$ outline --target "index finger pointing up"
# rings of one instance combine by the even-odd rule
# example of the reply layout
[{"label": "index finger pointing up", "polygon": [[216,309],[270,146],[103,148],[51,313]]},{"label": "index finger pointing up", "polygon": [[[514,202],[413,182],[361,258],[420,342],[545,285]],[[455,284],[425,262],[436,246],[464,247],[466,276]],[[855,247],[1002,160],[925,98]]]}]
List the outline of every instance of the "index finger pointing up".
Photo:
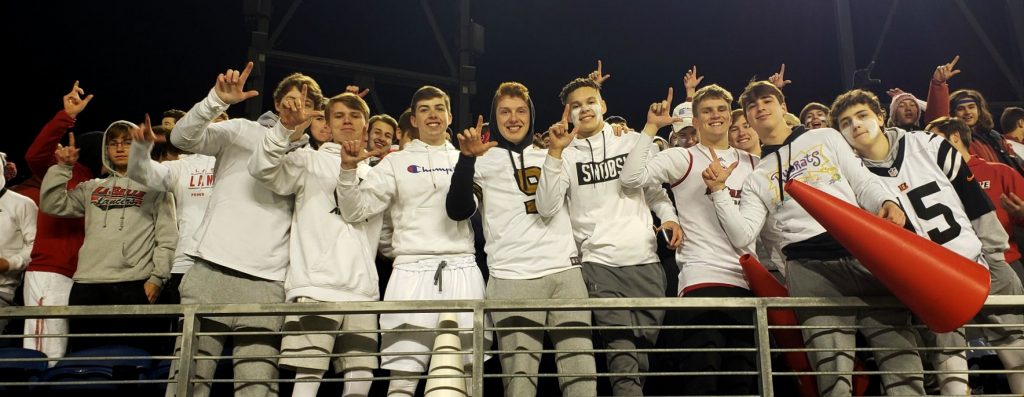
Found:
[{"label": "index finger pointing up", "polygon": [[673,98],[673,88],[671,87],[668,88],[668,93],[666,99],[668,108],[669,107],[671,107]]},{"label": "index finger pointing up", "polygon": [[717,154],[715,150],[712,146],[708,146],[709,151],[712,158],[712,164],[718,164],[718,158]]},{"label": "index finger pointing up", "polygon": [[240,83],[244,84],[245,80],[246,81],[250,74],[252,70],[254,65],[252,61],[251,61],[249,62],[248,62],[245,68],[242,72],[240,76]]},{"label": "index finger pointing up", "polygon": [[569,124],[568,123],[570,112],[570,107],[567,103],[564,108],[563,115],[562,113],[561,123],[565,124]]},{"label": "index finger pointing up", "polygon": [[75,147],[75,137],[73,132],[70,132],[69,135],[69,142],[68,147]]}]

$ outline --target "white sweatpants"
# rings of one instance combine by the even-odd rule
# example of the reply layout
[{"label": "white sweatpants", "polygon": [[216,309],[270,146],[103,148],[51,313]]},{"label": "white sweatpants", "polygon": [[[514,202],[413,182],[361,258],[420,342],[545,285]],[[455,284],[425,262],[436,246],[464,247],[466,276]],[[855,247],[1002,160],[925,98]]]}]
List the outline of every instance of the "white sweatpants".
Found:
[{"label": "white sweatpants", "polygon": [[[69,296],[73,283],[72,279],[59,273],[40,271],[29,271],[24,274],[24,297],[25,306],[68,306]],[[68,341],[67,337],[33,337],[37,335],[68,334],[68,319],[57,318],[50,318],[46,319],[25,319],[23,348],[37,350],[44,353],[51,359],[57,359],[64,356]],[[56,361],[50,361],[52,366]]]}]

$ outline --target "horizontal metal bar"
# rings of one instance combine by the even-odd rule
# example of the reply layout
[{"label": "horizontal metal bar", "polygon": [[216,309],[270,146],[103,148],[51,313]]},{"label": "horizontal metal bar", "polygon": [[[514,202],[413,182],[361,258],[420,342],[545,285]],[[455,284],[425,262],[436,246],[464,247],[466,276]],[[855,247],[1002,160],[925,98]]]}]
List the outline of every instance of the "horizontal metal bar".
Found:
[{"label": "horizontal metal bar", "polygon": [[[266,316],[317,314],[406,313],[419,313],[470,312],[479,307],[488,312],[533,311],[614,310],[639,310],[748,309],[752,310],[758,305],[764,305],[771,309],[814,307],[870,308],[875,309],[882,307],[905,308],[893,298],[673,298],[609,298],[573,299],[398,301],[297,303],[172,305],[46,306],[16,306],[0,308],[0,318],[109,317],[130,315],[135,316],[155,317],[180,316],[187,306],[201,317]],[[1012,306],[1017,307],[1024,306],[1024,295],[989,296],[985,307]]]}]

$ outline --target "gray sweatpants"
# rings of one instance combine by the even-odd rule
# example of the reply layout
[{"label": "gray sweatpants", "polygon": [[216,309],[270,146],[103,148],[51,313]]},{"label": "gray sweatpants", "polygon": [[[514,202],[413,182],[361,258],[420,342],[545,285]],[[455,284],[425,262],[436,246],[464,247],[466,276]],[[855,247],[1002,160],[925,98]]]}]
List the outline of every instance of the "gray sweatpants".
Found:
[{"label": "gray sweatpants", "polygon": [[[282,303],[285,296],[282,282],[257,278],[197,259],[196,264],[184,275],[179,288],[182,304],[267,303]],[[247,359],[239,356],[259,356],[279,354],[280,337],[276,335],[241,335],[233,337],[233,370],[235,379],[274,379],[278,378],[277,358],[259,358]],[[246,317],[224,317],[204,318],[199,321],[199,332],[219,332],[240,331],[245,332],[264,331],[275,332],[281,329],[283,316],[250,316]],[[257,382],[234,382],[235,397],[277,396],[278,386],[275,382],[261,381]],[[195,341],[196,357],[221,355],[227,336],[197,336]],[[217,360],[194,360],[196,380],[211,380],[215,374]],[[211,383],[196,383],[193,396],[202,397],[209,396]],[[174,361],[170,370],[171,380],[178,376],[178,361]],[[166,396],[175,396],[175,386],[172,382],[167,389]],[[179,336],[175,348],[175,355],[180,355],[181,341]]]},{"label": "gray sweatpants", "polygon": [[[858,325],[866,328],[861,331],[872,348],[896,349],[873,352],[880,371],[897,371],[903,374],[881,375],[882,385],[888,395],[901,396],[924,395],[921,359],[916,350],[917,345],[909,311],[905,309],[873,309],[809,308],[795,310],[804,326],[830,328],[810,328],[802,331],[807,347],[813,349],[835,349],[835,351],[808,351],[808,356],[817,371],[846,373],[845,375],[827,374],[816,376],[821,396],[852,396],[851,372],[854,366],[855,330],[846,327]],[[869,297],[892,296],[891,292],[853,257],[847,257],[835,260],[800,259],[787,261],[787,286],[792,297]]]},{"label": "gray sweatpants", "polygon": [[[548,334],[556,350],[592,350],[591,330],[558,330],[561,326],[582,327],[591,325],[589,311],[524,311],[520,312],[490,312],[496,327],[553,327]],[[584,299],[589,296],[579,267],[534,279],[513,280],[491,277],[488,282],[486,292],[487,299],[519,300],[524,299]],[[523,331],[505,331],[497,330],[500,350],[507,351],[525,350],[534,351],[543,349],[544,332],[539,330]],[[556,353],[555,360],[559,373],[596,374],[596,366],[592,353]],[[504,374],[537,374],[541,357],[541,353],[499,354]],[[596,396],[596,378],[592,376],[582,377],[560,377],[559,382],[563,396]],[[504,396],[535,396],[537,391],[537,376],[504,378]]]},{"label": "gray sweatpants", "polygon": [[[664,270],[659,262],[632,266],[614,267],[595,263],[583,262],[583,275],[591,298],[650,297],[664,297],[666,280]],[[658,326],[662,324],[665,314],[664,310],[594,310],[594,324],[600,326],[629,326],[633,327]],[[602,330],[598,332],[609,349],[634,350],[638,348],[651,348],[655,345],[659,333],[658,329],[635,328],[631,329]],[[613,373],[643,373],[649,371],[649,361],[646,353],[626,352],[607,353],[607,363],[609,371]],[[611,377],[612,393],[617,396],[643,396],[644,377],[637,375]]]},{"label": "gray sweatpants", "polygon": [[[4,292],[0,291],[0,308],[11,306],[13,305],[14,297],[13,293]],[[10,319],[0,318],[0,334],[4,331]]]}]

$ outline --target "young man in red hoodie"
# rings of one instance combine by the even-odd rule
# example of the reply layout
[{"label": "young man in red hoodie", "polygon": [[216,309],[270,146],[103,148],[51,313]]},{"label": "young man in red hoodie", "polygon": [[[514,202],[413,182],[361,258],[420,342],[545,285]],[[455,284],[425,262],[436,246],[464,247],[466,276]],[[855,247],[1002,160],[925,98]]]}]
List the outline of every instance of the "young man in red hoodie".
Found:
[{"label": "young man in red hoodie", "polygon": [[[72,277],[77,268],[78,252],[84,240],[84,227],[82,218],[58,218],[40,212],[38,216],[36,240],[31,255],[32,259],[24,275],[24,301],[26,306],[67,306],[72,283]],[[54,153],[61,139],[74,125],[77,117],[93,99],[93,94],[82,97],[85,93],[76,80],[71,91],[63,97],[64,109],[58,112],[45,126],[25,154],[25,160],[33,174],[41,178],[52,165],[56,164]],[[67,319],[51,318],[47,319],[25,319],[24,347],[40,351],[52,359],[63,357],[67,344],[67,337],[36,337],[36,335],[68,334]],[[80,162],[75,164],[67,188],[72,189],[79,183],[94,178],[94,172]],[[74,146],[74,133],[69,136],[70,146]],[[38,203],[38,195],[32,198]]]},{"label": "young man in red hoodie", "polygon": [[1005,260],[1024,282],[1024,272],[1021,260],[1022,256],[1019,249],[1014,232],[1016,227],[1024,226],[1024,178],[1013,169],[1003,163],[988,162],[978,156],[970,155],[969,148],[972,136],[971,130],[964,121],[954,117],[941,117],[928,124],[926,130],[947,139],[967,161],[967,165],[983,190],[994,205],[998,220],[1009,236],[1009,248],[1005,253]]}]

